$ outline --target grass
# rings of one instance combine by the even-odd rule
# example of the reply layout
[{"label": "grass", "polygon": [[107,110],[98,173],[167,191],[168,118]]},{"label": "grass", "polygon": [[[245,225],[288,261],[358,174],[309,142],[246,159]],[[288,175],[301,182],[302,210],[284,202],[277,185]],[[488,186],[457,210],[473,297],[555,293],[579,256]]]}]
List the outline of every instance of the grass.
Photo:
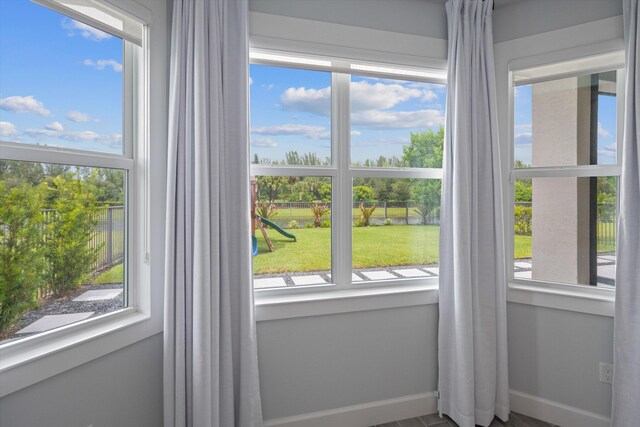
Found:
[{"label": "grass", "polygon": [[124,273],[123,264],[119,264],[100,274],[94,281],[95,284],[123,283]]},{"label": "grass", "polygon": [[[425,226],[415,225],[396,225],[392,226],[360,227],[352,227],[353,243],[353,268],[368,268],[409,265],[425,265],[438,264],[439,227],[430,225]],[[259,252],[253,259],[255,274],[263,274],[330,270],[331,256],[331,228],[305,229],[289,230],[297,236],[297,242],[293,242],[271,229],[267,229],[267,233],[275,248],[275,252],[269,252],[266,244],[260,232],[256,230]],[[514,236],[514,258],[531,258],[532,244],[532,236]],[[615,249],[613,244],[604,245],[599,244],[597,252],[609,252]]]}]

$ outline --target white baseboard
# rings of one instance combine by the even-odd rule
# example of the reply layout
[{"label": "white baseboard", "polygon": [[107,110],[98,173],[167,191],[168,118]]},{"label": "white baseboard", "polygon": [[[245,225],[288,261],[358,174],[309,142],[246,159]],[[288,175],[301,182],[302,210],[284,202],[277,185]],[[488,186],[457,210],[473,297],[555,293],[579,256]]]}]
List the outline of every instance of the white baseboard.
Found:
[{"label": "white baseboard", "polygon": [[611,422],[610,418],[588,411],[556,402],[518,391],[512,390],[510,392],[511,410],[544,421],[564,427],[609,427]]},{"label": "white baseboard", "polygon": [[425,393],[405,396],[397,398],[372,402],[340,408],[265,421],[263,427],[325,427],[329,426],[352,427],[364,427],[404,419],[416,417],[437,412],[434,392]]},{"label": "white baseboard", "polygon": [[[429,392],[345,407],[265,421],[263,427],[325,427],[329,426],[352,427],[363,427],[430,414],[437,412],[437,402],[434,392]],[[511,410],[544,421],[563,427],[610,427],[610,418],[595,413],[514,390],[510,390]]]}]

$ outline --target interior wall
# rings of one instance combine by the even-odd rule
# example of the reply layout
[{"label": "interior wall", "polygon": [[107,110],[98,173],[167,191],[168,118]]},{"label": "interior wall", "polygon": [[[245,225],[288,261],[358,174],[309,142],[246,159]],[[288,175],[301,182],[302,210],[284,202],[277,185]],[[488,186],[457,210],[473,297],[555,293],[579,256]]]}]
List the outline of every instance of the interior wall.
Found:
[{"label": "interior wall", "polygon": [[622,0],[530,0],[528,1],[513,1],[505,5],[496,8],[493,15],[493,26],[494,42],[496,43],[577,25],[622,14]]},{"label": "interior wall", "polygon": [[283,16],[347,25],[436,38],[447,39],[446,13],[442,4],[427,0],[322,0],[249,0],[249,7],[251,11]]},{"label": "interior wall", "polygon": [[418,306],[258,322],[258,349],[263,415],[268,420],[434,391],[437,384],[437,304]]},{"label": "interior wall", "polygon": [[43,426],[52,427],[92,427],[105,426],[156,427],[162,425],[162,333],[149,338],[9,395],[0,400],[0,426],[7,427]]}]

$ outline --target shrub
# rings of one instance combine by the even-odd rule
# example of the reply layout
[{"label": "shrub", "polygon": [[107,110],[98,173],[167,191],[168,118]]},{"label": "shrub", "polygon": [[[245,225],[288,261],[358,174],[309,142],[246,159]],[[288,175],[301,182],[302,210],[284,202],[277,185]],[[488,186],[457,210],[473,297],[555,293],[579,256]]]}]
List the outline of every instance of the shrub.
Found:
[{"label": "shrub", "polygon": [[531,236],[532,234],[532,208],[529,206],[523,206],[516,205],[514,208],[514,232],[516,235]]},{"label": "shrub", "polygon": [[276,216],[278,212],[277,213],[277,208],[274,204],[270,203],[262,202],[256,202],[256,213],[260,216],[264,218],[270,219]]},{"label": "shrub", "polygon": [[314,217],[313,227],[319,228],[322,227],[323,221],[323,217],[330,212],[330,208],[327,205],[314,203],[311,207]]},{"label": "shrub", "polygon": [[308,229],[313,228],[313,224],[311,223],[306,223],[305,225],[305,229],[306,228]]},{"label": "shrub", "polygon": [[291,229],[298,229],[299,227],[296,220],[291,220],[288,225],[288,228]]},{"label": "shrub", "polygon": [[360,205],[361,216],[360,217],[360,226],[369,226],[370,224],[370,218],[372,215],[376,208],[375,206],[369,207],[365,207],[363,202]]},{"label": "shrub", "polygon": [[9,326],[25,312],[36,306],[36,292],[43,285],[42,231],[42,194],[41,187],[36,187],[26,184],[8,190],[4,182],[0,182],[0,330]]},{"label": "shrub", "polygon": [[55,219],[46,225],[46,237],[44,252],[45,257],[49,264],[48,284],[56,297],[61,296],[80,285],[87,280],[97,257],[99,248],[90,248],[88,244],[92,237],[94,227],[97,223],[96,216],[97,209],[93,195],[83,181],[60,175],[54,178],[48,191],[52,193],[52,207],[55,211]]},{"label": "shrub", "polygon": [[324,220],[322,224],[322,228],[330,228],[331,224],[331,221],[327,220]]},{"label": "shrub", "polygon": [[391,218],[386,218],[384,222],[385,227],[386,226],[388,226],[392,225],[392,223]]}]

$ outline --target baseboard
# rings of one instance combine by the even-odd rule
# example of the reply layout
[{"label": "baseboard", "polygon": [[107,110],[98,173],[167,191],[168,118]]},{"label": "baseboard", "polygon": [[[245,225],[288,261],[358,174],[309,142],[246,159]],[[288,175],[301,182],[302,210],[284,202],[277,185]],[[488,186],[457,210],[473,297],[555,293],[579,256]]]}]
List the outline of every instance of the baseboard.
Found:
[{"label": "baseboard", "polygon": [[511,410],[550,423],[564,427],[609,427],[612,420],[599,414],[573,407],[525,393],[513,390],[510,391]]},{"label": "baseboard", "polygon": [[325,427],[329,426],[352,427],[364,427],[429,414],[436,412],[436,400],[434,392],[415,394],[392,399],[378,401],[323,411],[270,420],[266,420],[263,424],[264,427]]}]

